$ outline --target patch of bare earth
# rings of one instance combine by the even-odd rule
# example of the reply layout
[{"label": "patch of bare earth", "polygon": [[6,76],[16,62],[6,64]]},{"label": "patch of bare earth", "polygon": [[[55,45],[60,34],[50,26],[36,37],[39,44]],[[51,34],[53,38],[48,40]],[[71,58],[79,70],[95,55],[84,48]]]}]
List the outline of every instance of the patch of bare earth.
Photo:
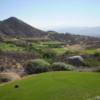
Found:
[{"label": "patch of bare earth", "polygon": [[0,74],[0,83],[4,83],[12,81],[21,79],[21,78],[18,74],[11,72],[3,72],[1,73]]}]

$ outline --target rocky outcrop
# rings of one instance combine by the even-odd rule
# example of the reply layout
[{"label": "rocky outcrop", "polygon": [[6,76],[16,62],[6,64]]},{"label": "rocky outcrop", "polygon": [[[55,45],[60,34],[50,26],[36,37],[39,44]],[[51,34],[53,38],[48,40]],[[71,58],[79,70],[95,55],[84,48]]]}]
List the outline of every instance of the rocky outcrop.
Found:
[{"label": "rocky outcrop", "polygon": [[83,58],[84,57],[78,56],[70,56],[72,57],[67,57],[67,59],[66,59],[68,63],[72,64],[76,66],[85,66],[85,62]]}]

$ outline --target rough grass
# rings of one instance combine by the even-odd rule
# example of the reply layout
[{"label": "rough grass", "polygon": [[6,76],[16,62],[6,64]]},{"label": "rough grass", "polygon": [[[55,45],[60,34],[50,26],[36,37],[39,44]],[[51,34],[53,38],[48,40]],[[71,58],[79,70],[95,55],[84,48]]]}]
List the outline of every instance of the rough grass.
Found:
[{"label": "rough grass", "polygon": [[0,43],[0,50],[3,51],[14,51],[21,52],[25,51],[25,48],[19,46],[13,45],[15,44],[5,43]]},{"label": "rough grass", "polygon": [[[49,73],[45,73],[32,76],[30,76],[20,81],[17,81],[9,84],[3,85],[5,86],[0,86],[0,100],[87,100],[88,98],[92,98],[96,96],[100,96],[100,73],[85,72],[51,72]],[[19,85],[19,88],[14,88],[15,85]]]},{"label": "rough grass", "polygon": [[89,55],[94,54],[98,51],[99,53],[100,51],[99,51],[96,49],[85,49],[87,50],[83,50],[79,53],[84,54],[91,54]]}]

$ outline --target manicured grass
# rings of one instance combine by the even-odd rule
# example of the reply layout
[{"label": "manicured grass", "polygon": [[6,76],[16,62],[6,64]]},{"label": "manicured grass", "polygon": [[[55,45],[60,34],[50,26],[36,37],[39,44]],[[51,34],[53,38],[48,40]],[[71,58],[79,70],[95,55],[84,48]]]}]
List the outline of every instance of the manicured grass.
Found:
[{"label": "manicured grass", "polygon": [[98,51],[95,49],[87,49],[80,52],[82,54],[94,54]]},{"label": "manicured grass", "polygon": [[[49,72],[51,73],[46,73],[30,76],[22,80],[7,84],[3,86],[0,86],[0,100],[88,100],[88,98],[92,98],[96,96],[100,96],[100,73],[84,72]],[[14,85],[17,85],[15,84],[19,85],[19,88],[14,88]]]},{"label": "manicured grass", "polygon": [[53,48],[52,50],[54,51],[59,55],[63,54],[69,49],[63,48]]},{"label": "manicured grass", "polygon": [[40,42],[45,45],[52,44],[63,44],[63,42],[55,41],[47,41],[43,42]]}]

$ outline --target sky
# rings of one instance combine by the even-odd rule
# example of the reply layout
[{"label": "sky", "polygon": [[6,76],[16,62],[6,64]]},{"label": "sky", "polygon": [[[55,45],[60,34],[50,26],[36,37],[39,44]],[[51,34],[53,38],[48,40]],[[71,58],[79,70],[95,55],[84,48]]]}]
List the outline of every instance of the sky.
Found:
[{"label": "sky", "polygon": [[9,17],[11,17],[13,16],[18,18],[30,24],[35,27],[37,27],[41,29],[48,29],[56,27],[89,27],[93,27],[100,26],[100,0],[0,0],[0,20],[3,20]]}]

